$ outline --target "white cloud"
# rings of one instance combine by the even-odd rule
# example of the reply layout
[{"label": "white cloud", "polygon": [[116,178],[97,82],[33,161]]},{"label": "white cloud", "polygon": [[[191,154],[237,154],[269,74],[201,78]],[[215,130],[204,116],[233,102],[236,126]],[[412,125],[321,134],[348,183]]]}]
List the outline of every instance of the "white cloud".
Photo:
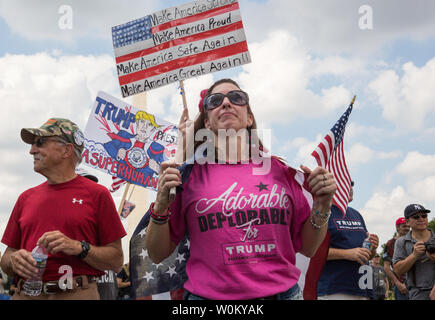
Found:
[{"label": "white cloud", "polygon": [[22,127],[42,124],[45,120],[54,115],[72,119],[83,128],[88,116],[87,111],[91,106],[99,89],[119,96],[119,91],[113,63],[113,58],[107,55],[97,56],[69,56],[55,57],[45,53],[31,55],[7,55],[0,58],[0,67],[3,75],[0,79],[0,99],[2,103],[13,111],[6,124],[0,128],[0,133],[4,134]]},{"label": "white cloud", "polygon": [[[386,46],[390,46],[395,40],[409,38],[417,40],[428,39],[435,36],[435,21],[433,17],[435,6],[434,1],[419,1],[418,5],[406,0],[389,0],[379,1],[375,0],[357,1],[330,0],[326,1],[310,0],[304,1],[271,0],[264,2],[240,1],[241,8],[248,37],[251,41],[266,37],[269,32],[277,27],[288,30],[301,39],[304,46],[309,47],[315,52],[322,54],[341,53],[357,54],[362,56],[380,52]],[[364,5],[368,5],[372,8],[373,16],[373,30],[360,30],[359,25],[359,19],[364,15],[359,13],[359,8]]]},{"label": "white cloud", "polygon": [[349,152],[345,154],[346,156],[346,162],[350,165],[354,166],[367,163],[371,161],[373,159],[374,155],[374,151],[369,148],[368,147],[358,143],[351,146]]},{"label": "white cloud", "polygon": [[322,59],[317,59],[313,60],[313,67],[311,72],[314,76],[328,74],[338,76],[348,76],[355,75],[355,73],[364,73],[366,63],[359,57],[344,58],[344,57],[333,55],[335,56],[328,56]]},{"label": "white cloud", "polygon": [[402,186],[397,186],[390,193],[383,191],[375,192],[365,204],[363,208],[359,210],[365,220],[368,232],[377,234],[380,239],[380,245],[387,242],[393,235],[395,231],[395,222],[398,218],[403,216],[403,211],[407,204],[412,203],[411,198]]},{"label": "white cloud", "polygon": [[0,128],[0,134],[8,139],[3,139],[0,143],[2,154],[0,161],[0,192],[2,196],[0,200],[0,221],[7,221],[14,205],[18,197],[23,191],[44,181],[43,177],[33,172],[33,166],[28,146],[21,141],[20,130],[24,127],[38,127],[51,117],[62,117],[71,119],[83,129],[89,116],[89,112],[98,90],[103,90],[115,95],[120,95],[114,69],[113,58],[107,55],[98,56],[53,56],[45,53],[30,55],[7,55],[0,58],[0,67],[2,71],[0,79],[0,99],[6,116]]},{"label": "white cloud", "polygon": [[363,139],[365,141],[369,140],[378,143],[387,136],[391,135],[391,133],[380,127],[370,126],[365,126],[353,121],[351,121],[347,124],[345,136],[346,142],[352,143],[354,141]]},{"label": "white cloud", "polygon": [[[84,37],[110,39],[112,27],[144,16],[157,10],[158,1],[152,0],[143,1],[135,0],[130,0],[126,2],[114,0],[94,0],[90,1],[78,0],[68,3],[63,0],[55,0],[45,1],[17,0],[13,1],[5,0],[0,0],[0,15],[8,25],[12,32],[31,41],[54,40],[70,44],[79,39]],[[72,13],[72,29],[61,29],[58,22],[70,17],[69,11]],[[67,5],[72,11],[60,10],[63,5]]]},{"label": "white cloud", "polygon": [[388,152],[382,151],[376,151],[360,143],[356,143],[351,145],[349,152],[345,152],[346,160],[347,164],[353,167],[371,162],[375,160],[385,160],[398,158],[402,156],[402,152],[398,150]]},{"label": "white cloud", "polygon": [[399,217],[403,216],[403,211],[406,206],[411,203],[418,203],[423,205],[432,211],[430,219],[435,211],[435,202],[433,194],[433,190],[435,190],[435,155],[425,155],[418,152],[409,152],[403,161],[394,168],[389,179],[393,180],[405,176],[405,185],[397,185],[392,191],[383,190],[381,186],[377,186],[379,190],[373,193],[371,197],[360,211],[363,215],[365,219],[370,232],[379,233],[378,235],[383,237],[381,243],[385,243],[391,236],[394,232],[394,221]]},{"label": "white cloud", "polygon": [[403,74],[402,77],[392,70],[382,71],[378,77],[369,84],[369,87],[376,96],[383,111],[382,114],[385,119],[392,122],[403,131],[416,130],[420,130],[425,127],[425,119],[430,115],[435,113],[435,91],[433,90],[435,81],[435,57],[420,68],[416,67],[412,62],[405,63],[402,67]]},{"label": "white cloud", "polygon": [[241,86],[249,89],[252,110],[256,116],[266,122],[289,123],[301,117],[320,117],[332,110],[344,107],[350,100],[350,93],[342,86],[335,86],[323,89],[321,95],[315,93],[308,88],[312,74],[313,61],[298,39],[285,31],[281,30],[273,32],[261,42],[256,42],[249,45],[251,55],[253,63],[243,66],[243,71],[238,78]]},{"label": "white cloud", "polygon": [[431,175],[435,176],[435,155],[428,155],[422,154],[417,151],[412,151],[407,154],[405,158],[396,168],[396,172],[405,176],[412,181],[416,180],[420,180]]},{"label": "white cloud", "polygon": [[396,167],[394,171],[398,174],[402,175],[407,179],[409,194],[419,201],[424,202],[424,201],[435,204],[433,193],[435,189],[435,155],[430,155],[422,154],[419,152],[413,151],[408,153],[404,160],[399,164]]}]

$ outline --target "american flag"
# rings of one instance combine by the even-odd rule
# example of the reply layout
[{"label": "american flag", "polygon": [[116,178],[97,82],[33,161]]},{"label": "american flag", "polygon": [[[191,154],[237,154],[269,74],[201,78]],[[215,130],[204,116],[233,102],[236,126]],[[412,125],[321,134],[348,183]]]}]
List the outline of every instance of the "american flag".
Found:
[{"label": "american flag", "polygon": [[251,62],[237,0],[217,1],[201,0],[174,7],[168,8],[144,17],[112,28],[112,37],[120,86],[123,97],[150,90],[170,83],[237,66]]},{"label": "american flag", "polygon": [[189,256],[190,243],[187,236],[180,242],[172,254],[160,263],[158,264],[153,263],[149,257],[145,241],[146,232],[150,219],[149,210],[144,216],[136,228],[130,241],[130,275],[132,290],[132,298],[137,299],[146,300],[150,299],[163,300],[169,299],[174,300],[182,300],[182,295],[184,282],[188,279],[185,269],[187,260]]},{"label": "american flag", "polygon": [[126,183],[126,181],[118,177],[114,176],[112,176],[112,183],[110,187],[109,186],[109,191],[112,192],[112,193],[116,191],[122,186]]},{"label": "american flag", "polygon": [[343,148],[343,142],[346,124],[347,124],[349,116],[353,108],[353,105],[356,97],[355,96],[345,112],[326,135],[315,150],[311,154],[316,160],[318,165],[325,168],[334,175],[336,181],[337,189],[333,198],[333,202],[341,211],[345,215],[348,204],[349,196],[351,185],[351,178],[347,168]]}]

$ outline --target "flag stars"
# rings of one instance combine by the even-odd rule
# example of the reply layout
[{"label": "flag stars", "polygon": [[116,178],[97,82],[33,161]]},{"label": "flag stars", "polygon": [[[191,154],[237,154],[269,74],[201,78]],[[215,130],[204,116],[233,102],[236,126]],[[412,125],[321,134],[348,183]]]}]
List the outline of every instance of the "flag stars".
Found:
[{"label": "flag stars", "polygon": [[184,257],[185,255],[184,253],[182,254],[177,253],[177,258],[174,260],[176,260],[180,263],[186,260]]},{"label": "flag stars", "polygon": [[154,262],[153,264],[156,268],[157,269],[162,266],[163,266],[163,263],[155,264]]},{"label": "flag stars", "polygon": [[147,259],[145,258],[149,257],[147,250],[142,249],[141,255],[140,253],[139,256],[140,256],[144,259]]},{"label": "flag stars", "polygon": [[175,267],[169,267],[168,271],[165,272],[168,273],[170,277],[171,279],[172,277],[172,276],[177,274],[176,270],[175,272]]},{"label": "flag stars", "polygon": [[141,238],[145,236],[146,234],[147,228],[145,228],[141,230],[139,234],[141,237]]},{"label": "flag stars", "polygon": [[150,283],[148,282],[154,279],[153,274],[153,272],[146,272],[145,276],[142,278],[147,280],[147,283]]}]

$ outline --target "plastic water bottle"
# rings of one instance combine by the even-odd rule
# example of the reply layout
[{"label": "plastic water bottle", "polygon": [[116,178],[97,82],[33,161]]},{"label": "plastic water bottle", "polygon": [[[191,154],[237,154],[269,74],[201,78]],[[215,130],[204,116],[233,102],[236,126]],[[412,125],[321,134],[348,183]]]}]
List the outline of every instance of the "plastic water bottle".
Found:
[{"label": "plastic water bottle", "polygon": [[23,288],[26,295],[33,296],[37,296],[41,294],[42,288],[42,276],[45,270],[47,258],[48,258],[48,253],[46,249],[37,245],[32,251],[32,258],[36,261],[38,270],[38,275],[32,278],[25,281]]},{"label": "plastic water bottle", "polygon": [[369,239],[369,237],[368,237],[364,239],[362,246],[362,248],[365,248],[369,250],[372,250],[372,244]]}]

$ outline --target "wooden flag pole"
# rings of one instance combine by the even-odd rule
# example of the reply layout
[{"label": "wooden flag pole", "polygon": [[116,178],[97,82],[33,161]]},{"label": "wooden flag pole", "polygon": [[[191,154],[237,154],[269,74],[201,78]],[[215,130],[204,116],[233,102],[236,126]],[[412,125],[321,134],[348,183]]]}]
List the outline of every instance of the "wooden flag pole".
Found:
[{"label": "wooden flag pole", "polygon": [[[183,156],[184,152],[183,147],[183,141],[182,136],[178,130],[177,147],[175,155],[175,159],[176,163],[181,163],[183,160]],[[183,104],[184,109],[183,112],[187,110],[187,102],[185,93],[184,84],[183,80],[179,80],[180,86]],[[175,197],[176,193],[176,188],[174,187],[170,189],[169,197],[169,201],[172,202]],[[181,120],[180,119],[180,126],[182,120],[187,121],[188,119],[188,111],[186,114],[186,118]]]},{"label": "wooden flag pole", "polygon": [[133,187],[129,196],[127,200],[128,201],[130,201],[131,198],[135,189],[136,185],[133,185]]},{"label": "wooden flag pole", "polygon": [[184,87],[184,83],[183,80],[181,80],[179,81],[180,85],[181,91],[183,103],[184,109],[187,109],[187,103],[185,93]]},{"label": "wooden flag pole", "polygon": [[128,182],[127,181],[126,185],[123,195],[123,196],[120,203],[118,210],[118,214],[120,215],[122,211],[125,199],[126,199],[126,196],[128,192],[129,188],[131,184]]}]

